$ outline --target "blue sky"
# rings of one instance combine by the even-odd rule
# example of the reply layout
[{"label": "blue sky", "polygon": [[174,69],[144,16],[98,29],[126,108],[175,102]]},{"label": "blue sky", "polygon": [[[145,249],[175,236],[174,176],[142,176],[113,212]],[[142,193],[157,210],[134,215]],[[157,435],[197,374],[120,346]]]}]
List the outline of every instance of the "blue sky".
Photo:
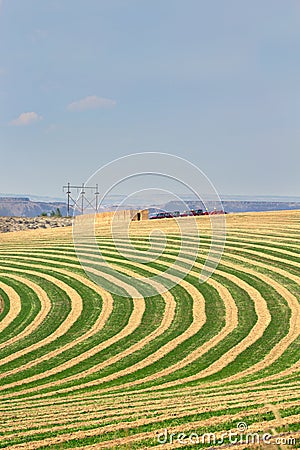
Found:
[{"label": "blue sky", "polygon": [[222,194],[269,195],[300,195],[299,173],[300,161],[300,4],[298,0],[266,0],[262,1],[200,0],[1,0],[0,5],[0,124],[1,177],[0,191],[57,196],[61,194],[61,186],[69,180],[76,184],[85,181],[96,169],[115,158],[134,152],[157,151],[172,153],[188,159],[203,170]]}]

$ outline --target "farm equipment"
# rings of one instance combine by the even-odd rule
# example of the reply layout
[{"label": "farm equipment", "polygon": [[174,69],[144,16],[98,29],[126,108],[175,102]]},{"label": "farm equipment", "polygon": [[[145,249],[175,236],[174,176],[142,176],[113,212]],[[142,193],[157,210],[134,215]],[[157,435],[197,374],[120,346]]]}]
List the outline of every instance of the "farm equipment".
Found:
[{"label": "farm equipment", "polygon": [[152,219],[159,219],[172,218],[185,217],[211,215],[216,215],[227,214],[227,213],[221,210],[205,211],[204,213],[202,209],[192,210],[187,210],[181,213],[179,211],[169,212],[161,212],[156,214],[149,218]]}]

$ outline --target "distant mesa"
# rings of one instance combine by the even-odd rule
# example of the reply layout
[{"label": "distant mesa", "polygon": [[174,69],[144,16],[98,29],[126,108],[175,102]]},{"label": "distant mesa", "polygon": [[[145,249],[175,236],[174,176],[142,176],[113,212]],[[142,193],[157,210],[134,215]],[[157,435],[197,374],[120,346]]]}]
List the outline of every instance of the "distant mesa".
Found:
[{"label": "distant mesa", "polygon": [[30,202],[30,198],[28,197],[0,197],[0,202],[8,203],[13,202],[13,203],[24,202]]},{"label": "distant mesa", "polygon": [[0,197],[0,216],[5,217],[36,217],[42,214],[50,214],[58,209],[64,217],[67,213],[67,208],[65,202],[45,202],[33,201],[28,197]]}]

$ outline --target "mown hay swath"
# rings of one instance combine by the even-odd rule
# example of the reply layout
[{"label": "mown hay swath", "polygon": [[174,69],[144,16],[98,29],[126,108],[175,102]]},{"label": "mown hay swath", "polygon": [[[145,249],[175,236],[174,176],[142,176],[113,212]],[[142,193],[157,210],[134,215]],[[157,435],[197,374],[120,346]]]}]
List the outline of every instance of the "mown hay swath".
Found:
[{"label": "mown hay swath", "polygon": [[[247,424],[249,433],[270,432],[287,440],[285,449],[299,447],[300,389],[299,347],[300,343],[300,212],[285,212],[229,215],[227,219],[227,243],[223,257],[213,277],[203,284],[199,284],[199,273],[209,250],[210,238],[209,218],[199,217],[197,221],[201,237],[201,249],[191,271],[169,291],[161,293],[161,286],[177,276],[164,271],[177,258],[180,241],[176,224],[170,219],[159,221],[159,228],[166,232],[168,238],[165,250],[158,258],[147,264],[128,259],[116,251],[108,224],[99,229],[98,242],[102,253],[115,270],[114,275],[108,273],[101,264],[93,264],[95,256],[91,247],[85,246],[82,253],[87,265],[115,287],[112,294],[89,279],[79,263],[75,253],[70,229],[38,230],[0,235],[0,383],[2,424],[0,438],[0,448],[19,449],[54,448],[149,448],[157,446],[166,449],[186,447],[189,443],[176,440],[178,433],[202,435],[210,431],[218,438],[226,431],[236,431],[239,422]],[[148,248],[149,233],[158,225],[154,220],[131,225],[131,241],[124,239],[121,244],[128,254],[131,243],[142,251]],[[164,432],[174,433],[174,439],[158,445],[157,434]],[[190,263],[192,252],[186,251],[180,262],[178,274]],[[141,283],[138,278],[161,274],[160,283]],[[131,284],[125,281],[124,274],[136,277],[136,282]],[[229,440],[214,445],[221,448],[228,446]],[[196,244],[190,236],[190,246]],[[239,444],[234,448],[246,448]]]}]

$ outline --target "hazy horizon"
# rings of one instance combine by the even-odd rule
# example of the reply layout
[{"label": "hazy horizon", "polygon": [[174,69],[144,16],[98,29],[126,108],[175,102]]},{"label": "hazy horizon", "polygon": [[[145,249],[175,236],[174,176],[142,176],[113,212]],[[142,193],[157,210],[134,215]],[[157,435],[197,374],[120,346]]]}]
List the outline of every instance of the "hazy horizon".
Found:
[{"label": "hazy horizon", "polygon": [[[259,195],[255,196],[251,195],[225,195],[219,194],[222,201],[243,201],[258,202],[262,201],[269,202],[300,202],[300,196],[275,196]],[[60,196],[56,197],[48,196],[40,196],[35,194],[21,193],[4,193],[0,192],[0,197],[28,197],[31,201],[48,202],[56,202],[54,201],[62,202],[66,201],[66,196]],[[110,201],[116,200],[121,200],[126,197],[126,195],[122,196],[119,194],[113,194],[107,197],[111,200]],[[176,193],[179,197],[185,200],[193,201],[194,198],[185,194],[180,193]]]}]

